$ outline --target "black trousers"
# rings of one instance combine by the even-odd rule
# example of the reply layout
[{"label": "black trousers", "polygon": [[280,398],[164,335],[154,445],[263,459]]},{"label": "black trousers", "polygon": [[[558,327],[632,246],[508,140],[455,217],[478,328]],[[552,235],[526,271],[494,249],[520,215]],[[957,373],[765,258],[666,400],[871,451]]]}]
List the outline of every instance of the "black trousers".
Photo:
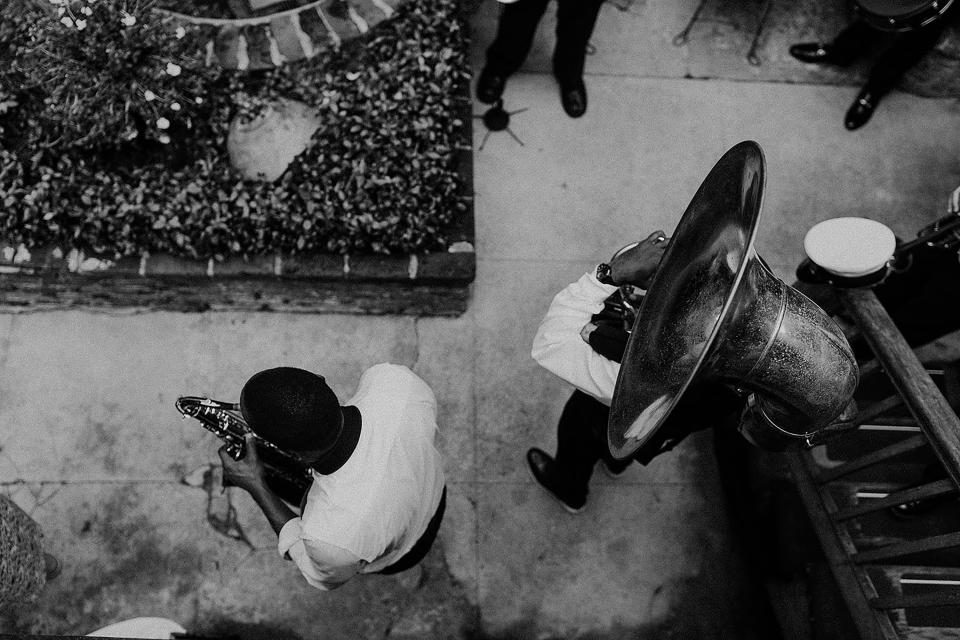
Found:
[{"label": "black trousers", "polygon": [[606,437],[609,407],[580,391],[574,391],[564,407],[557,428],[557,449],[554,481],[562,492],[574,499],[587,496],[590,478],[597,462],[601,460],[615,471],[622,470],[635,460],[643,464],[649,463],[654,457],[671,449],[691,433],[715,426],[735,425],[745,400],[724,386],[719,385],[694,389],[686,393],[650,446],[641,447],[631,459],[620,461],[613,458],[608,449]]},{"label": "black trousers", "polygon": [[440,502],[425,531],[409,551],[392,564],[375,573],[387,575],[395,574],[412,568],[422,560],[429,551],[436,538],[445,512],[446,494],[446,487],[444,487]]},{"label": "black trousers", "polygon": [[[547,7],[549,0],[518,0],[512,3],[502,5],[496,37],[487,51],[487,69],[499,75],[508,76],[519,69],[530,50],[537,26]],[[554,75],[562,82],[580,79],[583,73],[587,46],[604,0],[558,0],[556,34],[556,43],[553,58]]]},{"label": "black trousers", "polygon": [[585,497],[588,491],[588,485],[597,461],[603,460],[614,469],[622,469],[630,464],[632,460],[616,461],[610,453],[606,441],[606,432],[609,415],[609,407],[578,390],[573,392],[566,404],[560,418],[557,429],[556,476],[555,480],[563,492],[574,498]]},{"label": "black trousers", "polygon": [[[926,27],[893,35],[892,41],[873,64],[865,89],[881,97],[894,88],[904,74],[935,46],[947,21],[942,17]],[[857,20],[852,23],[839,34],[832,43],[838,57],[853,61],[883,39],[891,36],[872,27],[863,21]]]}]

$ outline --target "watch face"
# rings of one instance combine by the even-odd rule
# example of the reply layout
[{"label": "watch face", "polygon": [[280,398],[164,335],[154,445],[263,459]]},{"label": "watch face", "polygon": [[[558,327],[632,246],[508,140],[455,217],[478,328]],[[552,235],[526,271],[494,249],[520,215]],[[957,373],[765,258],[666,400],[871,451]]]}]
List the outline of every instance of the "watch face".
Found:
[{"label": "watch face", "polygon": [[598,266],[596,276],[598,281],[604,284],[612,285],[613,284],[611,276],[612,271],[611,266],[605,263],[602,263]]}]

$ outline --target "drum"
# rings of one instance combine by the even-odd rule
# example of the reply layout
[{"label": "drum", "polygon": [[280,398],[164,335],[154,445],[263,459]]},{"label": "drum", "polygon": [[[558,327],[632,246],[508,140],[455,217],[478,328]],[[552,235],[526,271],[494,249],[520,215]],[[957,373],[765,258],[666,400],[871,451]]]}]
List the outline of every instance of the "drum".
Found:
[{"label": "drum", "polygon": [[[814,225],[807,233],[802,244],[811,264],[800,266],[809,270],[813,279],[802,277],[798,269],[798,277],[805,281],[825,281],[839,287],[856,287],[871,286],[880,282],[886,276],[888,264],[892,260],[896,247],[896,238],[891,229],[882,223],[865,218],[853,217],[841,217],[827,220]],[[818,274],[814,272],[817,267],[822,271]]]},{"label": "drum", "polygon": [[953,4],[954,0],[855,0],[854,6],[857,13],[865,22],[880,30],[898,32],[910,31],[927,25],[938,19]]}]

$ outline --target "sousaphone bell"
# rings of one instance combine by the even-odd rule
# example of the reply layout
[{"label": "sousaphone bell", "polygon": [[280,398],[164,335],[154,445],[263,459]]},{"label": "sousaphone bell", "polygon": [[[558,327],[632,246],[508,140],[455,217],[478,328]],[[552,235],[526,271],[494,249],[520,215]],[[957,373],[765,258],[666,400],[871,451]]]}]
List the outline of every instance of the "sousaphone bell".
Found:
[{"label": "sousaphone bell", "polygon": [[851,427],[851,398],[860,374],[851,349],[839,326],[812,301],[774,276],[754,248],[765,182],[765,161],[759,145],[748,140],[733,147],[720,159],[702,183],[678,225],[639,310],[625,352],[612,402],[608,431],[609,449],[617,459],[627,458],[666,425],[679,402],[697,402],[697,390],[704,385],[725,384],[748,397],[746,420],[741,420],[740,431],[752,443],[764,449],[781,450],[793,444],[815,445],[826,433]]}]

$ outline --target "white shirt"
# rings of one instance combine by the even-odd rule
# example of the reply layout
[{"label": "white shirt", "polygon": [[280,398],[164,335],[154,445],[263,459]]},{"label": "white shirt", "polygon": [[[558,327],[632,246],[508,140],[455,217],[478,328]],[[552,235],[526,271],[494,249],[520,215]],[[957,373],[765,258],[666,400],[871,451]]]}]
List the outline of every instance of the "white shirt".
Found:
[{"label": "white shirt", "polygon": [[605,300],[617,290],[616,286],[602,284],[595,278],[595,270],[586,273],[555,296],[535,336],[531,355],[541,366],[590,396],[609,406],[611,402],[620,368],[620,364],[597,353],[580,335],[581,329],[590,322],[593,315],[601,311]]},{"label": "white shirt", "polygon": [[344,404],[357,407],[361,415],[361,433],[356,449],[344,465],[328,476],[316,473],[301,516],[287,521],[279,533],[278,550],[282,557],[288,553],[309,584],[323,590],[337,588],[358,573],[376,572],[390,565],[407,553],[425,531],[439,504],[444,485],[441,456],[434,445],[436,430],[436,399],[427,384],[406,367],[380,363],[368,369],[361,377],[356,395]]}]

